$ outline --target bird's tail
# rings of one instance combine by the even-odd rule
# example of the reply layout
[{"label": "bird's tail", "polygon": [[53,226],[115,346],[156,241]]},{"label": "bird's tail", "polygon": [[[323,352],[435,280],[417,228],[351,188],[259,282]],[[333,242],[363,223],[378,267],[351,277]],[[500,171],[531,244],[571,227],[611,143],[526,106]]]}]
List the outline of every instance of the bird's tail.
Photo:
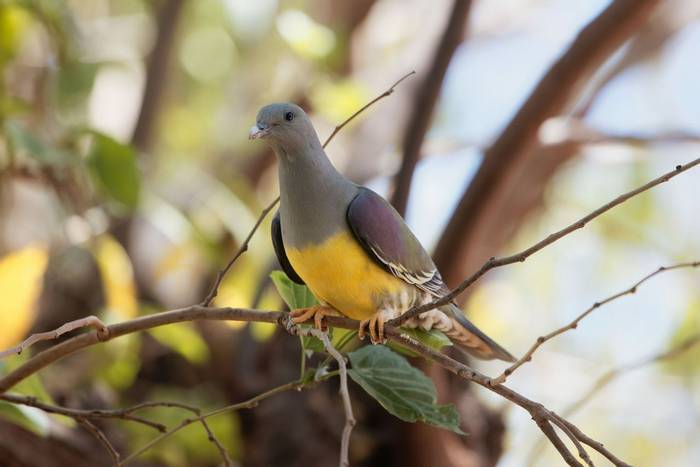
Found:
[{"label": "bird's tail", "polygon": [[439,308],[448,318],[450,323],[441,330],[462,350],[475,357],[486,360],[498,359],[509,362],[514,362],[515,358],[510,353],[479,329],[465,317],[462,311],[455,304],[449,304]]}]

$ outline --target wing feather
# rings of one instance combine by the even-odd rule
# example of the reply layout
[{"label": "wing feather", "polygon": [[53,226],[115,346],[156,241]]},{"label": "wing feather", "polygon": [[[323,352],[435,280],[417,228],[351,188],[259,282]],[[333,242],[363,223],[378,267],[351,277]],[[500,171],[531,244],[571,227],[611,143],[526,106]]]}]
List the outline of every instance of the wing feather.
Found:
[{"label": "wing feather", "polygon": [[439,296],[445,293],[447,289],[437,269],[429,255],[408,227],[398,212],[383,198],[367,188],[362,188],[350,204],[347,213],[347,221],[356,238],[370,256],[387,271],[404,281],[434,296]]}]

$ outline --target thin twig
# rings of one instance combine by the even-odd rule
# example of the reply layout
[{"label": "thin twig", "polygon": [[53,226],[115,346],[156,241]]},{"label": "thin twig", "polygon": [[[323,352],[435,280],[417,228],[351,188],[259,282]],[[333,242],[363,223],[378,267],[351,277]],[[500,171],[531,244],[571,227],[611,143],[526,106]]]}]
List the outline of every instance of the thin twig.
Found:
[{"label": "thin twig", "polygon": [[221,408],[190,418],[185,419],[178,425],[155,438],[128,456],[123,460],[121,465],[125,465],[131,462],[158,443],[186,427],[192,424],[211,417],[225,413],[244,409],[248,409],[256,407],[260,401],[277,394],[292,390],[298,390],[304,388],[305,384],[298,381],[294,381],[272,389],[258,395],[246,401]]},{"label": "thin twig", "polygon": [[581,463],[577,461],[573,455],[559,436],[549,420],[544,417],[533,417],[533,419],[542,432],[550,441],[553,446],[560,454],[567,464],[572,467],[584,467]]},{"label": "thin twig", "polygon": [[453,359],[446,355],[428,347],[395,327],[391,326],[385,329],[385,334],[391,339],[412,350],[425,358],[433,361],[447,370],[464,379],[475,382],[481,386],[498,394],[529,412],[542,431],[547,435],[560,452],[569,465],[581,465],[574,459],[575,463],[570,462],[570,458],[564,455],[560,448],[545,430],[549,430],[541,420],[547,420],[556,424],[562,423],[573,436],[580,442],[589,446],[607,458],[615,465],[619,467],[630,467],[627,463],[619,459],[602,445],[585,434],[573,424],[562,418],[539,403],[531,400],[502,384],[492,385],[491,379],[466,365]]},{"label": "thin twig", "polygon": [[150,402],[124,409],[74,409],[45,403],[37,400],[35,397],[10,394],[0,394],[0,399],[11,403],[23,405],[36,408],[48,413],[63,415],[75,419],[121,419],[138,423],[148,426],[162,432],[166,431],[166,426],[162,424],[140,417],[134,415],[131,413],[146,407],[162,406],[169,407],[171,403],[163,402]]},{"label": "thin twig", "polygon": [[634,363],[613,369],[607,372],[597,380],[586,394],[573,404],[566,408],[563,412],[563,416],[568,417],[578,410],[589,401],[600,391],[617,378],[628,372],[641,368],[645,366],[672,359],[677,357],[694,348],[700,344],[700,334],[695,334],[668,350]]},{"label": "thin twig", "polygon": [[408,320],[422,313],[446,304],[450,302],[490,270],[496,268],[519,262],[524,262],[528,257],[573,232],[582,228],[592,220],[635,196],[663,183],[700,164],[700,157],[684,165],[677,165],[675,169],[637,188],[619,196],[566,227],[552,234],[528,248],[516,254],[498,259],[493,257],[484,263],[481,268],[464,280],[461,284],[446,295],[429,303],[412,308],[405,313],[390,321],[393,326],[399,326]]},{"label": "thin twig", "polygon": [[356,424],[352,409],[347,380],[347,368],[345,359],[341,353],[333,346],[328,337],[327,333],[314,328],[309,328],[308,333],[316,337],[322,341],[325,349],[338,363],[340,380],[340,394],[343,401],[345,416],[345,423],[342,435],[341,442],[340,459],[339,463],[340,467],[349,467],[349,449],[350,439],[353,428]]},{"label": "thin twig", "polygon": [[[206,297],[200,304],[205,307],[210,306],[212,302],[217,295],[220,286],[225,276],[240,256],[247,251],[251,239],[260,226],[267,215],[276,205],[280,200],[279,195],[263,210],[248,235],[235,254],[225,267],[218,272],[213,285]],[[390,95],[394,92],[394,88],[404,80],[416,72],[413,71],[403,76],[388,89],[365,105],[336,127],[321,146],[325,148],[341,129],[360,114],[378,101]]]},{"label": "thin twig", "polygon": [[96,438],[108,452],[112,458],[112,462],[115,467],[120,467],[120,455],[114,446],[103,432],[95,425],[87,419],[78,417],[75,420]]},{"label": "thin twig", "polygon": [[248,250],[249,244],[253,236],[256,232],[269,212],[276,206],[280,199],[278,195],[262,212],[253,227],[235,254],[225,267],[218,272],[214,284],[205,298],[201,303],[201,306],[208,307],[216,297],[222,281],[230,269],[240,256]]},{"label": "thin twig", "polygon": [[[582,407],[589,402],[606,387],[614,381],[628,372],[642,368],[659,362],[673,359],[696,347],[700,344],[700,333],[691,336],[670,349],[639,361],[614,368],[606,372],[595,381],[587,392],[577,400],[561,411],[561,417],[566,418],[570,417]],[[532,465],[544,446],[542,442],[538,442],[533,447],[528,457],[527,465]]]},{"label": "thin twig", "polygon": [[403,76],[392,85],[385,91],[381,94],[370,101],[344,121],[340,124],[334,128],[332,132],[323,144],[323,148],[325,148],[337,133],[347,125],[351,121],[368,108],[380,100],[391,95],[394,91],[396,86],[406,79],[417,72],[412,71]]},{"label": "thin twig", "polygon": [[202,413],[200,408],[181,403],[166,403],[172,407],[178,407],[189,411],[195,414],[202,425],[207,435],[208,440],[213,443],[219,452],[223,460],[225,467],[233,467],[233,462],[224,446],[216,436],[206,420],[206,418],[201,417]]},{"label": "thin twig", "polygon": [[557,329],[543,336],[538,337],[536,341],[524,355],[493,380],[494,384],[499,384],[505,382],[508,376],[525,363],[531,361],[533,354],[547,341],[570,330],[576,329],[580,321],[587,317],[590,313],[606,304],[618,299],[624,296],[636,293],[638,287],[655,276],[667,271],[684,268],[694,268],[700,266],[700,261],[675,264],[671,266],[661,267],[643,277],[626,290],[619,292],[608,297],[601,301],[595,303],[568,324]]},{"label": "thin twig", "polygon": [[106,336],[106,327],[100,319],[95,316],[89,316],[66,323],[54,330],[40,333],[33,334],[16,346],[10,349],[0,352],[0,359],[13,355],[19,355],[27,348],[38,342],[58,339],[60,337],[65,334],[75,330],[88,327],[96,329],[99,335]]},{"label": "thin twig", "polygon": [[563,431],[576,447],[579,457],[584,460],[589,467],[594,467],[594,463],[583,446],[579,440],[572,432],[567,425],[563,423],[558,417],[552,418],[552,422]]}]

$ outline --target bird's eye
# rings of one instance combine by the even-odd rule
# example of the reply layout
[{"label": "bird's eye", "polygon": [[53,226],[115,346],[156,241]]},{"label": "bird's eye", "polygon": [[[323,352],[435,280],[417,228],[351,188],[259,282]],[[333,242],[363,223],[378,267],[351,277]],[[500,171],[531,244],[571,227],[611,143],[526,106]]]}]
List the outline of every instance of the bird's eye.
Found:
[{"label": "bird's eye", "polygon": [[294,115],[293,112],[287,112],[284,117],[286,121],[292,121],[294,119]]}]

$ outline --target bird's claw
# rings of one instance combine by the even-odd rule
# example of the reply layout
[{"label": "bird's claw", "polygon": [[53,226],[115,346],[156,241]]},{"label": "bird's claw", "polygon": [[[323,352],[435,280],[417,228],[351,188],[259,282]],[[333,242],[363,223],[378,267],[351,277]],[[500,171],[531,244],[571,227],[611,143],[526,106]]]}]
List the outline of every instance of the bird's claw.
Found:
[{"label": "bird's claw", "polygon": [[380,311],[375,314],[372,318],[361,321],[358,330],[358,337],[362,340],[365,338],[367,330],[369,331],[371,344],[384,344],[387,340],[384,334],[384,329],[386,321],[389,319]]},{"label": "bird's claw", "polygon": [[301,324],[313,318],[315,328],[324,331],[327,327],[323,319],[327,316],[337,316],[338,314],[335,310],[327,306],[320,305],[322,306],[317,306],[302,308],[290,311],[291,322],[294,324]]}]

